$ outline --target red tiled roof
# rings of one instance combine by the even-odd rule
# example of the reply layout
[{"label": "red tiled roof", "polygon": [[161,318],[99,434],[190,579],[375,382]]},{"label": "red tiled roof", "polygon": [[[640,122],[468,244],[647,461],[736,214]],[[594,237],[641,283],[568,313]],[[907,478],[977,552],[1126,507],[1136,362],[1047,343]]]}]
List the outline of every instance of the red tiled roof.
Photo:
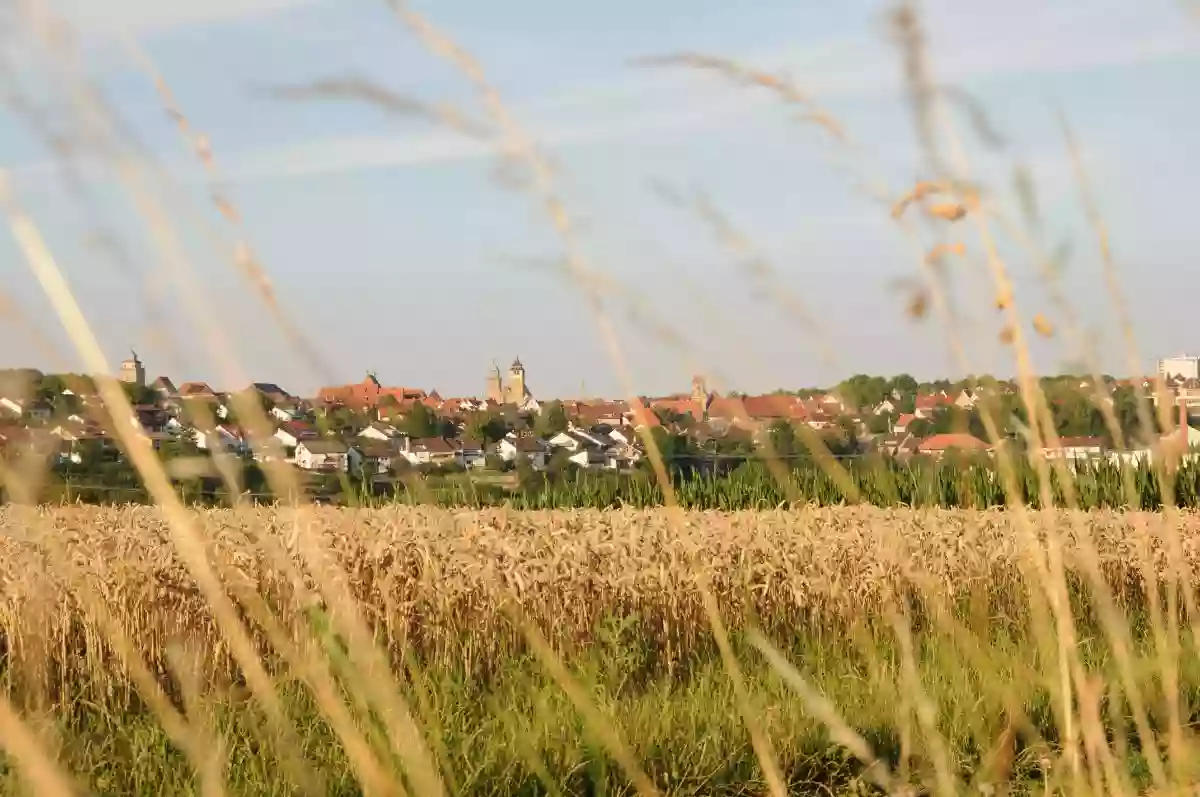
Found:
[{"label": "red tiled roof", "polygon": [[375,408],[383,397],[390,396],[399,402],[427,399],[425,391],[419,389],[403,387],[383,387],[374,376],[368,375],[361,383],[340,386],[322,387],[318,393],[318,401],[328,404],[341,404],[358,409]]},{"label": "red tiled roof", "polygon": [[704,408],[701,402],[691,398],[670,398],[656,400],[651,403],[651,408],[666,410],[679,414],[690,414],[695,420],[702,420],[704,416]]},{"label": "red tiled roof", "polygon": [[937,434],[922,440],[917,449],[922,452],[940,452],[950,449],[973,450],[987,450],[991,448],[989,444],[969,434],[957,433]]},{"label": "red tiled roof", "polygon": [[643,404],[642,400],[636,400],[630,404],[630,412],[635,427],[645,427],[650,428],[661,427],[661,421],[657,415]]},{"label": "red tiled roof", "polygon": [[895,423],[896,426],[901,426],[906,427],[918,419],[916,415],[911,413],[907,413],[900,416]]},{"label": "red tiled roof", "polygon": [[423,450],[430,453],[439,454],[453,453],[456,449],[455,445],[449,441],[442,438],[423,438],[410,441],[413,450]]},{"label": "red tiled roof", "polygon": [[180,387],[178,392],[182,396],[186,397],[190,396],[211,395],[215,394],[211,387],[207,383],[201,382],[185,382]]},{"label": "red tiled roof", "polygon": [[915,407],[918,409],[934,409],[952,404],[953,400],[948,396],[941,393],[934,394],[918,395],[915,400]]},{"label": "red tiled roof", "polygon": [[309,438],[318,436],[318,432],[311,425],[297,421],[288,421],[281,424],[279,427],[299,440],[300,439]]}]

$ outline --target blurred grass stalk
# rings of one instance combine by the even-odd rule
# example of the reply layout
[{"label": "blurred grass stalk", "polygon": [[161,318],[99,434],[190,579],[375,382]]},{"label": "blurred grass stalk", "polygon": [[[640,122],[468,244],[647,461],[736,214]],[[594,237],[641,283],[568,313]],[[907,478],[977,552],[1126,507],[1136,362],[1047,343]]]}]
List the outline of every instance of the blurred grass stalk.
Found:
[{"label": "blurred grass stalk", "polygon": [[[95,570],[48,593],[17,588],[39,572],[26,557],[51,557],[43,572],[78,573],[69,557],[94,540],[71,513],[5,512],[5,526],[20,530],[32,548],[11,550],[0,631],[0,670],[9,696],[0,709],[4,749],[37,793],[73,794],[72,771],[101,794],[185,790],[197,779],[203,794],[362,790],[369,794],[514,793],[551,780],[571,793],[602,787],[650,794],[879,788],[950,795],[968,788],[1084,794],[1177,791],[1194,785],[1197,607],[1181,514],[1130,515],[1125,561],[1101,551],[1094,530],[1101,515],[1051,511],[1057,495],[1070,511],[1081,506],[1075,473],[1037,457],[1012,457],[987,406],[982,418],[998,454],[1006,567],[941,589],[963,590],[960,602],[939,603],[935,586],[945,549],[922,561],[887,561],[912,577],[881,591],[877,603],[825,607],[783,600],[830,560],[790,563],[773,573],[751,573],[737,590],[708,571],[721,542],[713,538],[671,560],[691,584],[659,605],[639,593],[600,588],[586,561],[563,582],[551,558],[546,583],[574,586],[557,612],[544,605],[520,634],[494,619],[478,628],[457,619],[519,605],[538,584],[515,578],[491,594],[454,593],[455,562],[370,571],[383,582],[363,581],[363,549],[348,557],[323,526],[330,517],[306,505],[264,516],[248,505],[207,519],[183,506],[145,439],[134,433],[130,403],[111,376],[96,379],[122,442],[162,515],[105,514],[106,530],[132,547],[159,538],[161,567],[128,584],[109,548],[92,549]],[[1002,321],[998,337],[1013,349],[1031,452],[1057,441],[1053,419],[1033,369],[1026,328],[995,228],[1037,254],[1036,234],[1021,235],[969,176],[967,158],[945,101],[962,96],[934,80],[917,6],[901,1],[891,17],[927,173],[895,206],[924,280],[909,301],[917,321],[931,304],[954,334],[942,261],[981,254]],[[548,160],[490,83],[482,65],[405,2],[389,0],[400,21],[472,85],[499,153],[529,176],[528,188],[561,240],[568,273],[584,292],[626,393],[634,395],[615,330]],[[105,102],[85,81],[47,9],[37,2],[22,7],[26,29],[45,45],[82,128],[98,140],[197,320],[211,312],[148,172],[124,142]],[[39,230],[4,185],[10,224],[23,252],[89,371],[108,374],[106,359]],[[843,147],[851,140],[844,126],[788,81],[719,57],[687,53],[657,63],[705,69],[778,94]],[[233,201],[217,192],[213,203],[235,234],[234,260],[292,343],[316,365],[311,348],[292,329],[246,239]],[[674,540],[735,522],[730,516],[685,514],[652,435],[643,434],[665,509],[657,518]],[[209,142],[193,129],[153,63],[130,45],[216,187],[218,178]],[[1068,137],[1114,302],[1122,309],[1111,252],[1072,139]],[[847,470],[811,439],[814,461],[848,503],[860,498]],[[222,373],[241,378],[232,346],[214,323],[196,323]],[[198,616],[165,618],[163,596],[141,590],[168,587],[167,595],[199,590]],[[515,535],[497,540],[496,556],[519,569],[531,563],[525,540]],[[707,204],[699,208],[726,245],[743,254],[754,250]],[[270,421],[253,402],[238,408],[258,446],[270,436]],[[1162,503],[1173,507],[1179,470],[1169,463],[1153,466]],[[791,474],[769,450],[764,465],[786,498],[797,495]],[[441,640],[405,663],[391,635]],[[465,538],[488,532],[487,520],[438,518]],[[268,467],[275,494],[300,494],[290,470]],[[592,620],[569,634],[546,634],[574,607]],[[981,513],[958,525],[960,548],[993,520]],[[973,225],[978,246],[944,241],[948,227]],[[1141,482],[1127,471],[1118,486],[1126,505],[1135,505]],[[968,109],[984,143],[1000,144],[980,108]],[[418,589],[402,612],[385,586]],[[1054,322],[1035,314],[1029,327],[1039,336],[1055,335]],[[1121,311],[1130,367],[1138,364],[1131,325]],[[373,561],[401,554],[361,538]],[[440,110],[434,119],[462,129],[469,119]],[[858,538],[895,530],[849,522]],[[1064,335],[1082,338],[1064,301]],[[258,557],[271,564],[248,581],[244,568]],[[951,333],[956,363],[968,366],[966,347]],[[528,733],[518,754],[509,743],[514,725]],[[899,515],[828,515],[900,523]],[[1144,432],[1153,428],[1145,396],[1139,409]],[[228,544],[244,556],[230,561],[215,553]],[[35,730],[34,716],[46,716],[55,732]],[[113,654],[123,662],[117,670],[96,666]],[[1025,507],[1032,484],[1042,508]],[[47,626],[55,602],[65,614]],[[24,723],[8,702],[30,713]]]}]

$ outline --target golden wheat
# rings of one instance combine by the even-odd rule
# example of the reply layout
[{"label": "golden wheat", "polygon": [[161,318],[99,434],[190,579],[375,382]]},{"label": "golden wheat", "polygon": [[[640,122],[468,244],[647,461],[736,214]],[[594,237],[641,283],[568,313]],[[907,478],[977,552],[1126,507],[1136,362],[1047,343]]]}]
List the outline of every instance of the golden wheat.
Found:
[{"label": "golden wheat", "polygon": [[[306,619],[320,602],[318,579],[307,572],[299,547],[303,536],[324,546],[348,575],[345,586],[362,605],[380,643],[396,656],[416,647],[431,654],[463,650],[480,665],[520,644],[509,619],[514,610],[545,629],[556,646],[584,643],[608,614],[633,614],[668,657],[684,655],[708,636],[699,583],[707,583],[733,625],[752,615],[770,629],[867,617],[907,595],[969,596],[982,586],[991,598],[1016,608],[1024,601],[1020,577],[1023,553],[1010,513],[856,507],[780,512],[686,513],[675,526],[664,510],[514,512],[503,510],[461,512],[399,506],[386,509],[244,509],[198,512],[197,521],[228,592],[237,599],[254,594],[276,613],[299,645],[307,636]],[[39,677],[85,668],[93,674],[112,665],[112,655],[95,621],[96,601],[139,645],[148,662],[163,662],[169,645],[182,643],[199,652],[212,677],[236,672],[227,646],[206,602],[173,548],[167,522],[156,508],[77,507],[47,511],[10,507],[0,511],[0,526],[11,530],[0,542],[0,635],[15,661]],[[1077,524],[1059,513],[1039,516],[1037,530],[1086,528],[1099,553],[1102,571],[1121,597],[1139,592],[1144,559],[1137,529],[1147,518],[1123,513],[1089,513]],[[1200,516],[1182,515],[1170,521],[1183,549],[1185,571],[1200,563]],[[1168,575],[1167,544],[1154,541],[1150,571]],[[1065,558],[1071,568],[1076,540],[1067,537]],[[256,642],[266,655],[273,648],[260,630]]]}]

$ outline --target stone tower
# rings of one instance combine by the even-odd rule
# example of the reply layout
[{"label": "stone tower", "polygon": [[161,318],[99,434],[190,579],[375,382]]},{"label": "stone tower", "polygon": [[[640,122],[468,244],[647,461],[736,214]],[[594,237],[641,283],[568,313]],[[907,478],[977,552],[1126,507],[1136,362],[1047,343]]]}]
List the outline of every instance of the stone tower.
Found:
[{"label": "stone tower", "polygon": [[509,377],[506,389],[506,403],[519,404],[523,402],[528,393],[525,378],[525,369],[518,356],[513,362],[509,370]]},{"label": "stone tower", "polygon": [[696,401],[706,401],[708,396],[708,390],[705,378],[701,375],[695,375],[692,380],[691,398]]},{"label": "stone tower", "polygon": [[505,403],[505,395],[504,386],[500,369],[494,362],[488,375],[486,385],[486,398],[490,401],[500,404]]},{"label": "stone tower", "polygon": [[140,387],[145,387],[146,383],[146,375],[144,366],[134,351],[131,351],[131,357],[121,362],[120,371],[120,377],[121,381],[134,384]]}]

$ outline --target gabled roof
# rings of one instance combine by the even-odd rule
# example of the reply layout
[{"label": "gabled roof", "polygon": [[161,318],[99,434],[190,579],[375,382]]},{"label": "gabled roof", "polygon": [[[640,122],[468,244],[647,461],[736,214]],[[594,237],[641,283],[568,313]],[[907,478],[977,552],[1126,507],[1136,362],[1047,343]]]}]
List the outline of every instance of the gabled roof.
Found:
[{"label": "gabled roof", "polygon": [[298,441],[298,447],[303,447],[312,454],[342,454],[347,453],[348,449],[347,445],[343,441],[333,438],[316,438]]},{"label": "gabled roof", "polygon": [[317,430],[308,424],[298,421],[285,421],[277,427],[299,440],[315,438],[319,436]]},{"label": "gabled roof", "polygon": [[179,389],[179,394],[182,397],[199,396],[211,396],[216,394],[206,382],[184,382]]},{"label": "gabled roof", "polygon": [[413,451],[422,451],[434,454],[447,454],[455,452],[457,450],[454,444],[444,438],[436,437],[431,438],[420,438],[412,440],[410,444]]},{"label": "gabled roof", "polygon": [[544,444],[536,438],[532,437],[519,437],[515,439],[511,438],[505,438],[503,442],[507,442],[515,448],[518,452],[529,453],[541,452],[545,450]]},{"label": "gabled roof", "polygon": [[915,407],[919,409],[934,409],[952,404],[953,400],[944,393],[936,393],[932,394],[925,394],[916,396],[915,401]]},{"label": "gabled roof", "polygon": [[399,457],[403,451],[400,442],[395,440],[384,441],[368,439],[369,440],[357,441],[352,446],[365,457],[377,459]]},{"label": "gabled roof", "polygon": [[946,433],[934,435],[922,440],[917,449],[922,452],[942,452],[950,449],[971,450],[987,450],[991,448],[988,443],[969,434],[957,433]]},{"label": "gabled roof", "polygon": [[256,382],[251,384],[251,388],[271,398],[285,399],[292,398],[291,394],[284,390],[274,383],[268,383]]}]

